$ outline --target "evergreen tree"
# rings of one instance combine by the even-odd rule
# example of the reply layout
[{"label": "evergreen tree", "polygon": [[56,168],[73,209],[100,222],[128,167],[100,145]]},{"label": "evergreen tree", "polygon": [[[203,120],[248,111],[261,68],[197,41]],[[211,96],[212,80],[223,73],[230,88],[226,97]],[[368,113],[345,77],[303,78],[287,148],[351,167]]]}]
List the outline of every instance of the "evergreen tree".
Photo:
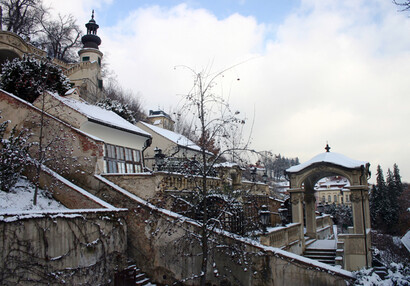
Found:
[{"label": "evergreen tree", "polygon": [[384,226],[385,230],[391,230],[394,225],[397,224],[398,218],[398,211],[399,213],[398,204],[398,199],[396,185],[394,179],[393,173],[389,168],[387,173],[386,180],[386,195],[384,199],[386,202],[386,206],[387,206],[383,213],[383,218]]},{"label": "evergreen tree", "polygon": [[372,189],[370,199],[370,207],[371,219],[373,227],[378,228],[382,225],[381,219],[383,215],[384,214],[382,214],[385,202],[384,199],[384,195],[386,188],[386,183],[385,183],[382,169],[380,165],[378,165],[377,168],[376,180],[376,184]]},{"label": "evergreen tree", "polygon": [[397,164],[394,164],[393,169],[393,175],[395,186],[397,193],[397,197],[400,197],[403,192],[404,189],[403,186],[401,179],[400,172]]},{"label": "evergreen tree", "polygon": [[52,92],[56,92],[61,95],[68,91],[71,87],[69,80],[62,72],[61,69],[55,66],[47,60],[39,61],[35,59],[25,58],[21,60],[17,58],[12,61],[6,62],[2,67],[2,72],[0,76],[0,88],[1,88],[31,103],[37,98],[44,89]]},{"label": "evergreen tree", "polygon": [[379,164],[377,168],[376,186],[373,186],[370,198],[370,207],[372,226],[377,229],[383,230],[384,232],[393,233],[397,232],[398,228],[398,223],[401,211],[400,206],[400,197],[403,191],[403,187],[400,176],[398,167],[395,163],[393,173],[389,168],[386,177],[386,182],[384,179],[383,172]]}]

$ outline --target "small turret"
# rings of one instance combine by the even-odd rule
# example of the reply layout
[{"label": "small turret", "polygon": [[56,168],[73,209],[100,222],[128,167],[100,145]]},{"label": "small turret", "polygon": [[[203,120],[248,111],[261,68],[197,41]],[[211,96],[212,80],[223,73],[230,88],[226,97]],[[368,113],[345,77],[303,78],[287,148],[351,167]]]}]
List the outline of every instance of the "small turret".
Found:
[{"label": "small turret", "polygon": [[101,40],[99,36],[97,36],[97,31],[99,26],[94,19],[94,11],[93,9],[91,18],[89,22],[85,25],[87,29],[87,34],[83,36],[81,40],[83,44],[83,48],[78,52],[82,62],[93,61],[97,61],[100,66],[101,64],[101,60],[103,55],[99,49],[99,45],[101,44]]},{"label": "small turret", "polygon": [[83,44],[83,48],[91,48],[98,49],[98,47],[101,43],[101,39],[97,36],[97,31],[99,27],[99,26],[94,19],[94,9],[92,12],[92,16],[89,22],[85,25],[87,29],[87,34],[83,36],[81,40]]}]

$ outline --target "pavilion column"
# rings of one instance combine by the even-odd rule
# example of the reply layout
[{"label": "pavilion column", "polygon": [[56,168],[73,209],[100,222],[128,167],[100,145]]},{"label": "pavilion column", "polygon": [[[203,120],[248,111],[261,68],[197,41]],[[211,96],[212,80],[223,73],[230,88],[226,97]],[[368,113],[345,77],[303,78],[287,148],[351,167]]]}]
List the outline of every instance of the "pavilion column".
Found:
[{"label": "pavilion column", "polygon": [[301,224],[303,228],[303,207],[304,193],[304,189],[302,188],[298,188],[296,189],[290,189],[289,191],[290,195],[290,199],[292,206],[292,219],[293,223],[301,223]]},{"label": "pavilion column", "polygon": [[315,204],[316,200],[314,194],[315,193],[305,193],[305,202],[306,222],[306,235],[311,238],[317,238],[317,233],[316,216],[315,209],[316,211],[316,206]]},{"label": "pavilion column", "polygon": [[368,192],[365,186],[358,185],[349,187],[351,191],[351,198],[352,208],[353,222],[354,234],[364,234],[366,229],[370,229],[370,220],[369,201],[369,197]]}]

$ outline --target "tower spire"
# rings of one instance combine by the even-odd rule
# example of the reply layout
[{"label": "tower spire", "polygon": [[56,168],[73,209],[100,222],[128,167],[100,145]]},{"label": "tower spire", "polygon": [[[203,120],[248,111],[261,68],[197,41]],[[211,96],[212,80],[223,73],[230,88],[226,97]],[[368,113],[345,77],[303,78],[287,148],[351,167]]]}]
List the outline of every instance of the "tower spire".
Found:
[{"label": "tower spire", "polygon": [[325,152],[330,152],[331,147],[327,144],[329,143],[327,143],[325,148],[323,148],[327,151]]},{"label": "tower spire", "polygon": [[85,24],[85,25],[87,29],[87,34],[83,36],[81,40],[83,44],[83,48],[93,48],[98,49],[98,47],[101,43],[101,39],[97,36],[97,31],[99,27],[99,26],[94,19],[94,10],[92,10],[92,13],[91,18],[87,24]]}]

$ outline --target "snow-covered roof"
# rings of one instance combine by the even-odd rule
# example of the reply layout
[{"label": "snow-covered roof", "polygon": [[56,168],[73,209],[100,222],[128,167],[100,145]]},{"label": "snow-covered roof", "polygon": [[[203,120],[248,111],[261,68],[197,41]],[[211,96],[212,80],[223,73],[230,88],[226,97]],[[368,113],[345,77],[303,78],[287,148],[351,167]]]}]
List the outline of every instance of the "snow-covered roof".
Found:
[{"label": "snow-covered roof", "polygon": [[230,162],[222,162],[224,163],[215,164],[214,167],[217,168],[231,168],[238,167],[240,166],[236,163]]},{"label": "snow-covered roof", "polygon": [[110,111],[98,106],[90,104],[84,101],[80,101],[72,98],[62,97],[56,94],[51,94],[57,99],[73,109],[87,117],[91,121],[105,125],[111,127],[147,137],[151,137],[151,134],[134,125],[112,111]]},{"label": "snow-covered roof", "polygon": [[362,166],[366,166],[368,162],[351,159],[341,154],[333,152],[324,152],[301,164],[291,167],[286,170],[287,173],[296,173],[314,164],[319,163],[329,163],[343,167],[352,169],[361,167]]},{"label": "snow-covered roof", "polygon": [[188,148],[197,151],[201,151],[201,147],[200,147],[193,142],[191,140],[184,136],[175,132],[156,126],[143,122],[140,123],[160,135],[164,137],[182,147]]}]

